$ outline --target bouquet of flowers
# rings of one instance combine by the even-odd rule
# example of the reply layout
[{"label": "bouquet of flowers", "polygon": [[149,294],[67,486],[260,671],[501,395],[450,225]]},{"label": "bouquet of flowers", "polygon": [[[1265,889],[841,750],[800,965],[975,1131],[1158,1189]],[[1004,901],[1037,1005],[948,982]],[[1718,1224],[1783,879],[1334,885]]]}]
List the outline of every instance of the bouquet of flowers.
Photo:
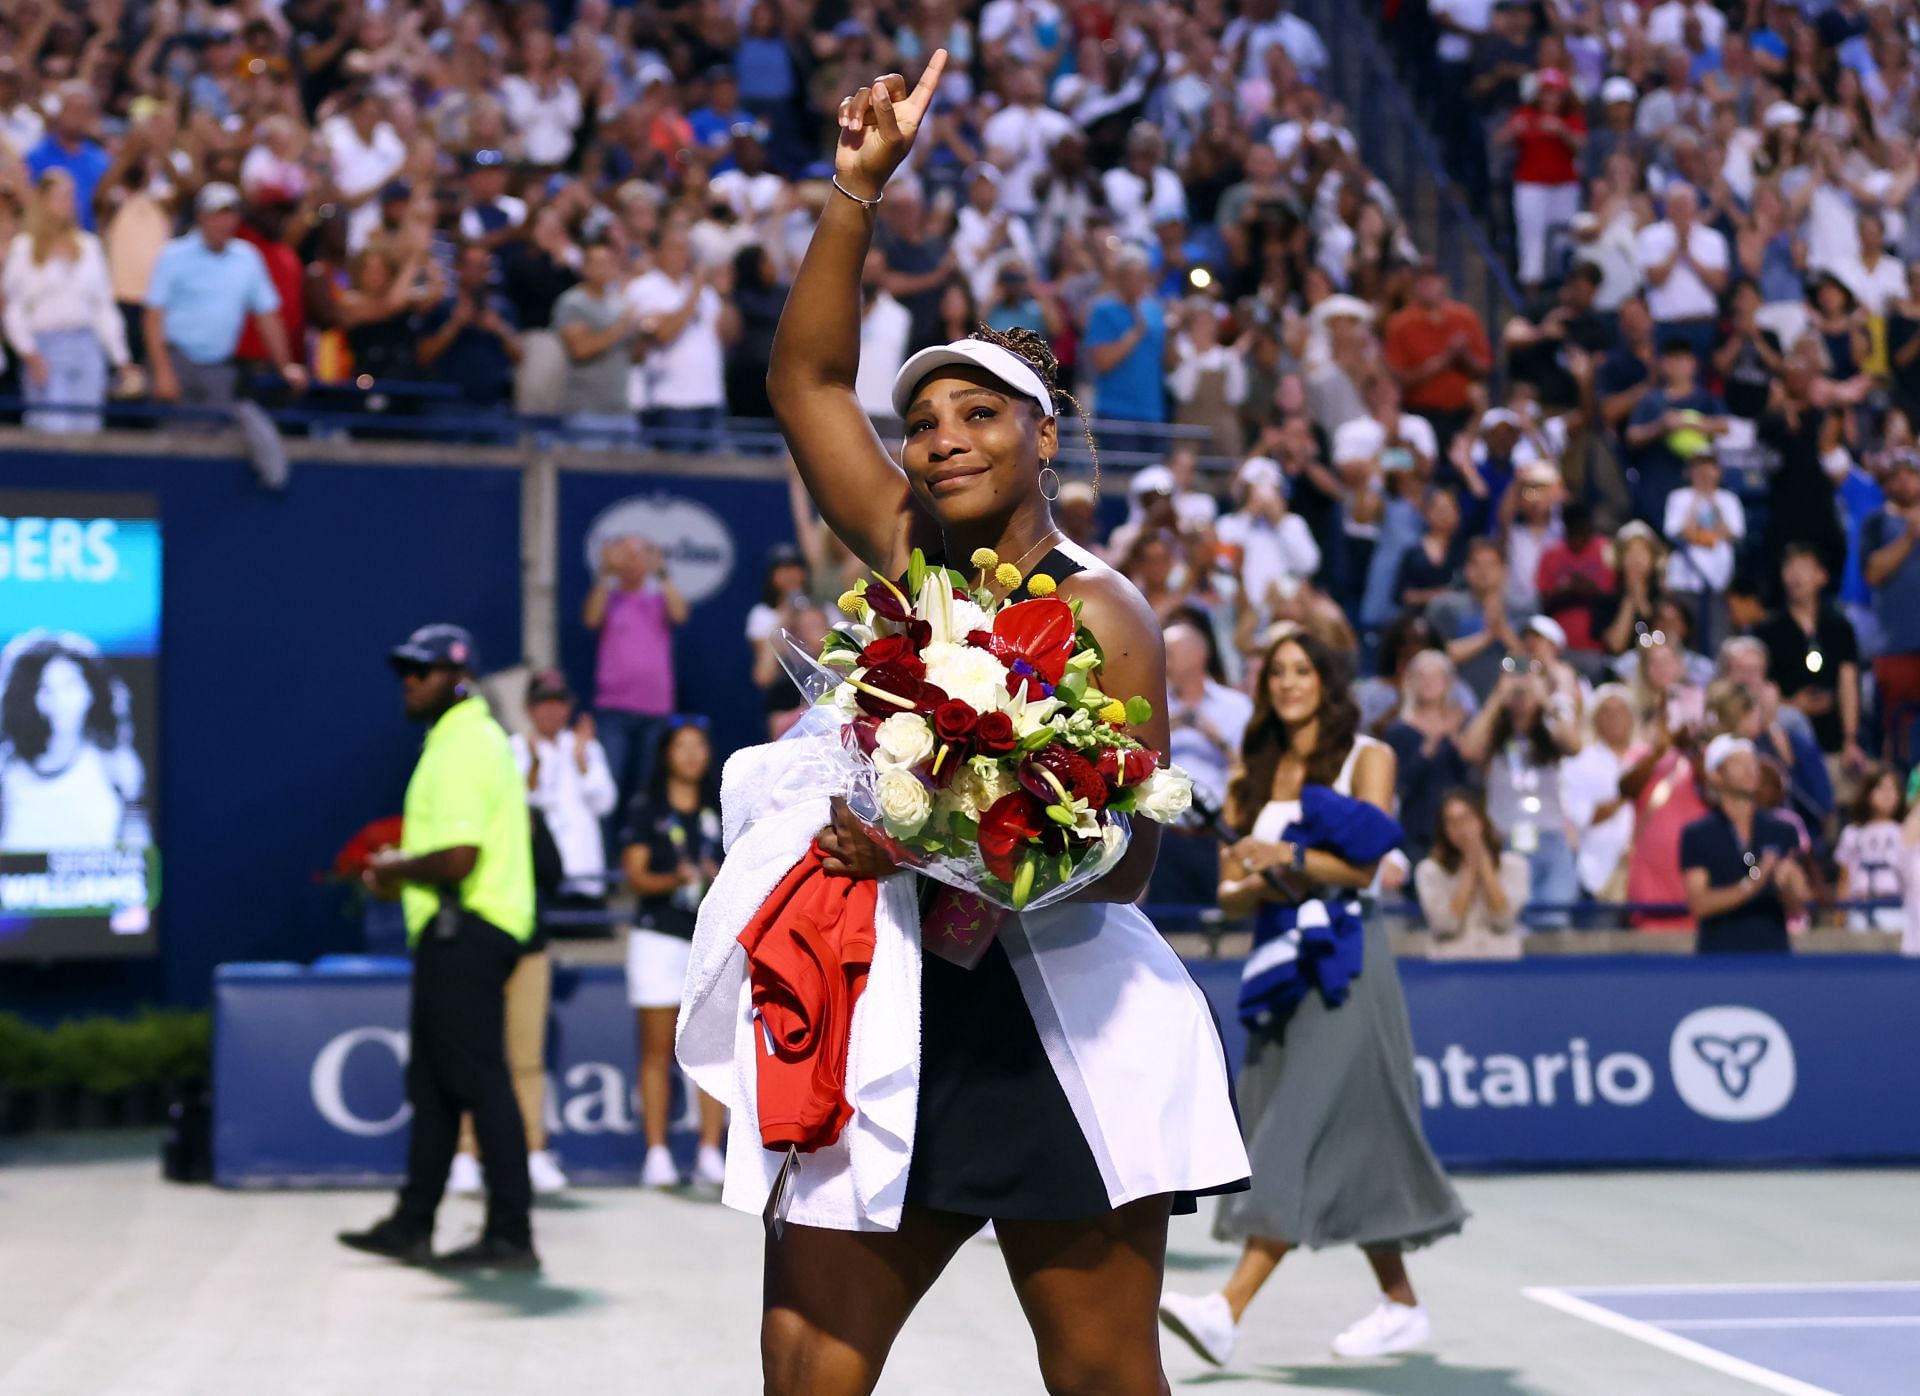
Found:
[{"label": "bouquet of flowers", "polygon": [[[1014,912],[1061,900],[1114,865],[1127,849],[1130,814],[1168,823],[1187,809],[1192,791],[1187,776],[1127,732],[1153,715],[1147,699],[1104,694],[1089,679],[1103,662],[1099,643],[1079,622],[1079,605],[1058,598],[1054,580],[1040,573],[1027,578],[984,548],[973,554],[974,579],[913,554],[904,590],[886,577],[860,583],[838,600],[846,619],[826,636],[820,658],[826,681],[813,685],[819,702],[839,710],[842,742],[857,764],[850,804],[903,864]],[[1017,590],[1024,580],[1030,599],[1009,603],[993,596],[988,581]]]}]

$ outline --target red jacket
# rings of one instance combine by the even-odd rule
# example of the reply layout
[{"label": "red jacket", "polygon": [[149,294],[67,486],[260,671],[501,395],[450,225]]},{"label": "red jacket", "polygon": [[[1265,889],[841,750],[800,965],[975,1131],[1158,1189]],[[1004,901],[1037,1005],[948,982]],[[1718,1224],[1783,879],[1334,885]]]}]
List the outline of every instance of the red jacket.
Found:
[{"label": "red jacket", "polygon": [[854,1111],[845,1098],[845,1077],[852,1014],[871,968],[878,883],[827,876],[822,870],[823,853],[815,844],[775,888],[737,939],[747,954],[757,1037],[757,1107],[763,1144],[770,1150],[811,1152],[836,1141]]}]

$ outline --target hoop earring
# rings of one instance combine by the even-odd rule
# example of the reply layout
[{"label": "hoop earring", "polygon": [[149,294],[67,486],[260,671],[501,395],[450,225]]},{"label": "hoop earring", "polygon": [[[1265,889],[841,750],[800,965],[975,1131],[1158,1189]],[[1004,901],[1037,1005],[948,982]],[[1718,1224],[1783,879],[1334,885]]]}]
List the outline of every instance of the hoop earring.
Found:
[{"label": "hoop earring", "polygon": [[[1057,500],[1062,484],[1060,474],[1050,465],[1044,465],[1039,473],[1039,486],[1042,497],[1050,503]],[[1048,488],[1051,481],[1051,489]]]}]

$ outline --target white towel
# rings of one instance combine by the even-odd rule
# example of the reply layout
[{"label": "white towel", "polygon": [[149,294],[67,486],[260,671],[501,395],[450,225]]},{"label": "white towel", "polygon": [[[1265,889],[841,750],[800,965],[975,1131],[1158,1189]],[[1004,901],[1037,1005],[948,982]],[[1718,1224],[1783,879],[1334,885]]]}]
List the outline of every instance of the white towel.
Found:
[{"label": "white towel", "polygon": [[[726,860],[700,908],[676,1039],[677,1059],[695,1084],[731,1109],[723,1202],[754,1214],[762,1211],[786,1155],[763,1147],[757,1122],[755,1053],[761,1049],[752,1018],[747,961],[737,937],[786,873],[800,860],[830,817],[830,799],[845,790],[846,772],[835,722],[820,708],[782,741],[742,750],[723,768],[722,803]],[[786,1218],[795,1224],[842,1230],[896,1230],[900,1223],[913,1140],[919,1080],[920,933],[913,875],[901,874],[883,881],[877,902],[875,950],[867,984],[853,1012],[845,1086],[854,1114],[834,1145],[799,1157]]]}]

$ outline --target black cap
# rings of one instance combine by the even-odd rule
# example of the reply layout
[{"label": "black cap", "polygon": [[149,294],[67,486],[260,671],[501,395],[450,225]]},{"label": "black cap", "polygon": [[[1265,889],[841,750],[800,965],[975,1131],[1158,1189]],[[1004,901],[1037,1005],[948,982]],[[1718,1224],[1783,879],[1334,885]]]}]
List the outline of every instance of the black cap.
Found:
[{"label": "black cap", "polygon": [[529,680],[525,701],[528,706],[551,700],[572,701],[574,697],[564,673],[556,668],[547,668],[536,671]]},{"label": "black cap", "polygon": [[1680,335],[1668,335],[1659,341],[1657,351],[1660,356],[1683,355],[1690,357],[1697,357],[1697,351],[1692,341]]},{"label": "black cap", "polygon": [[380,196],[380,203],[404,202],[410,200],[412,196],[411,184],[404,180],[393,180],[384,186]]},{"label": "black cap", "polygon": [[797,545],[790,543],[781,543],[770,548],[767,554],[767,566],[769,570],[782,566],[793,565],[806,566],[806,558]]},{"label": "black cap", "polygon": [[407,665],[423,665],[474,668],[476,663],[476,651],[470,632],[459,626],[443,622],[420,627],[401,644],[389,651],[389,662],[397,668]]}]

